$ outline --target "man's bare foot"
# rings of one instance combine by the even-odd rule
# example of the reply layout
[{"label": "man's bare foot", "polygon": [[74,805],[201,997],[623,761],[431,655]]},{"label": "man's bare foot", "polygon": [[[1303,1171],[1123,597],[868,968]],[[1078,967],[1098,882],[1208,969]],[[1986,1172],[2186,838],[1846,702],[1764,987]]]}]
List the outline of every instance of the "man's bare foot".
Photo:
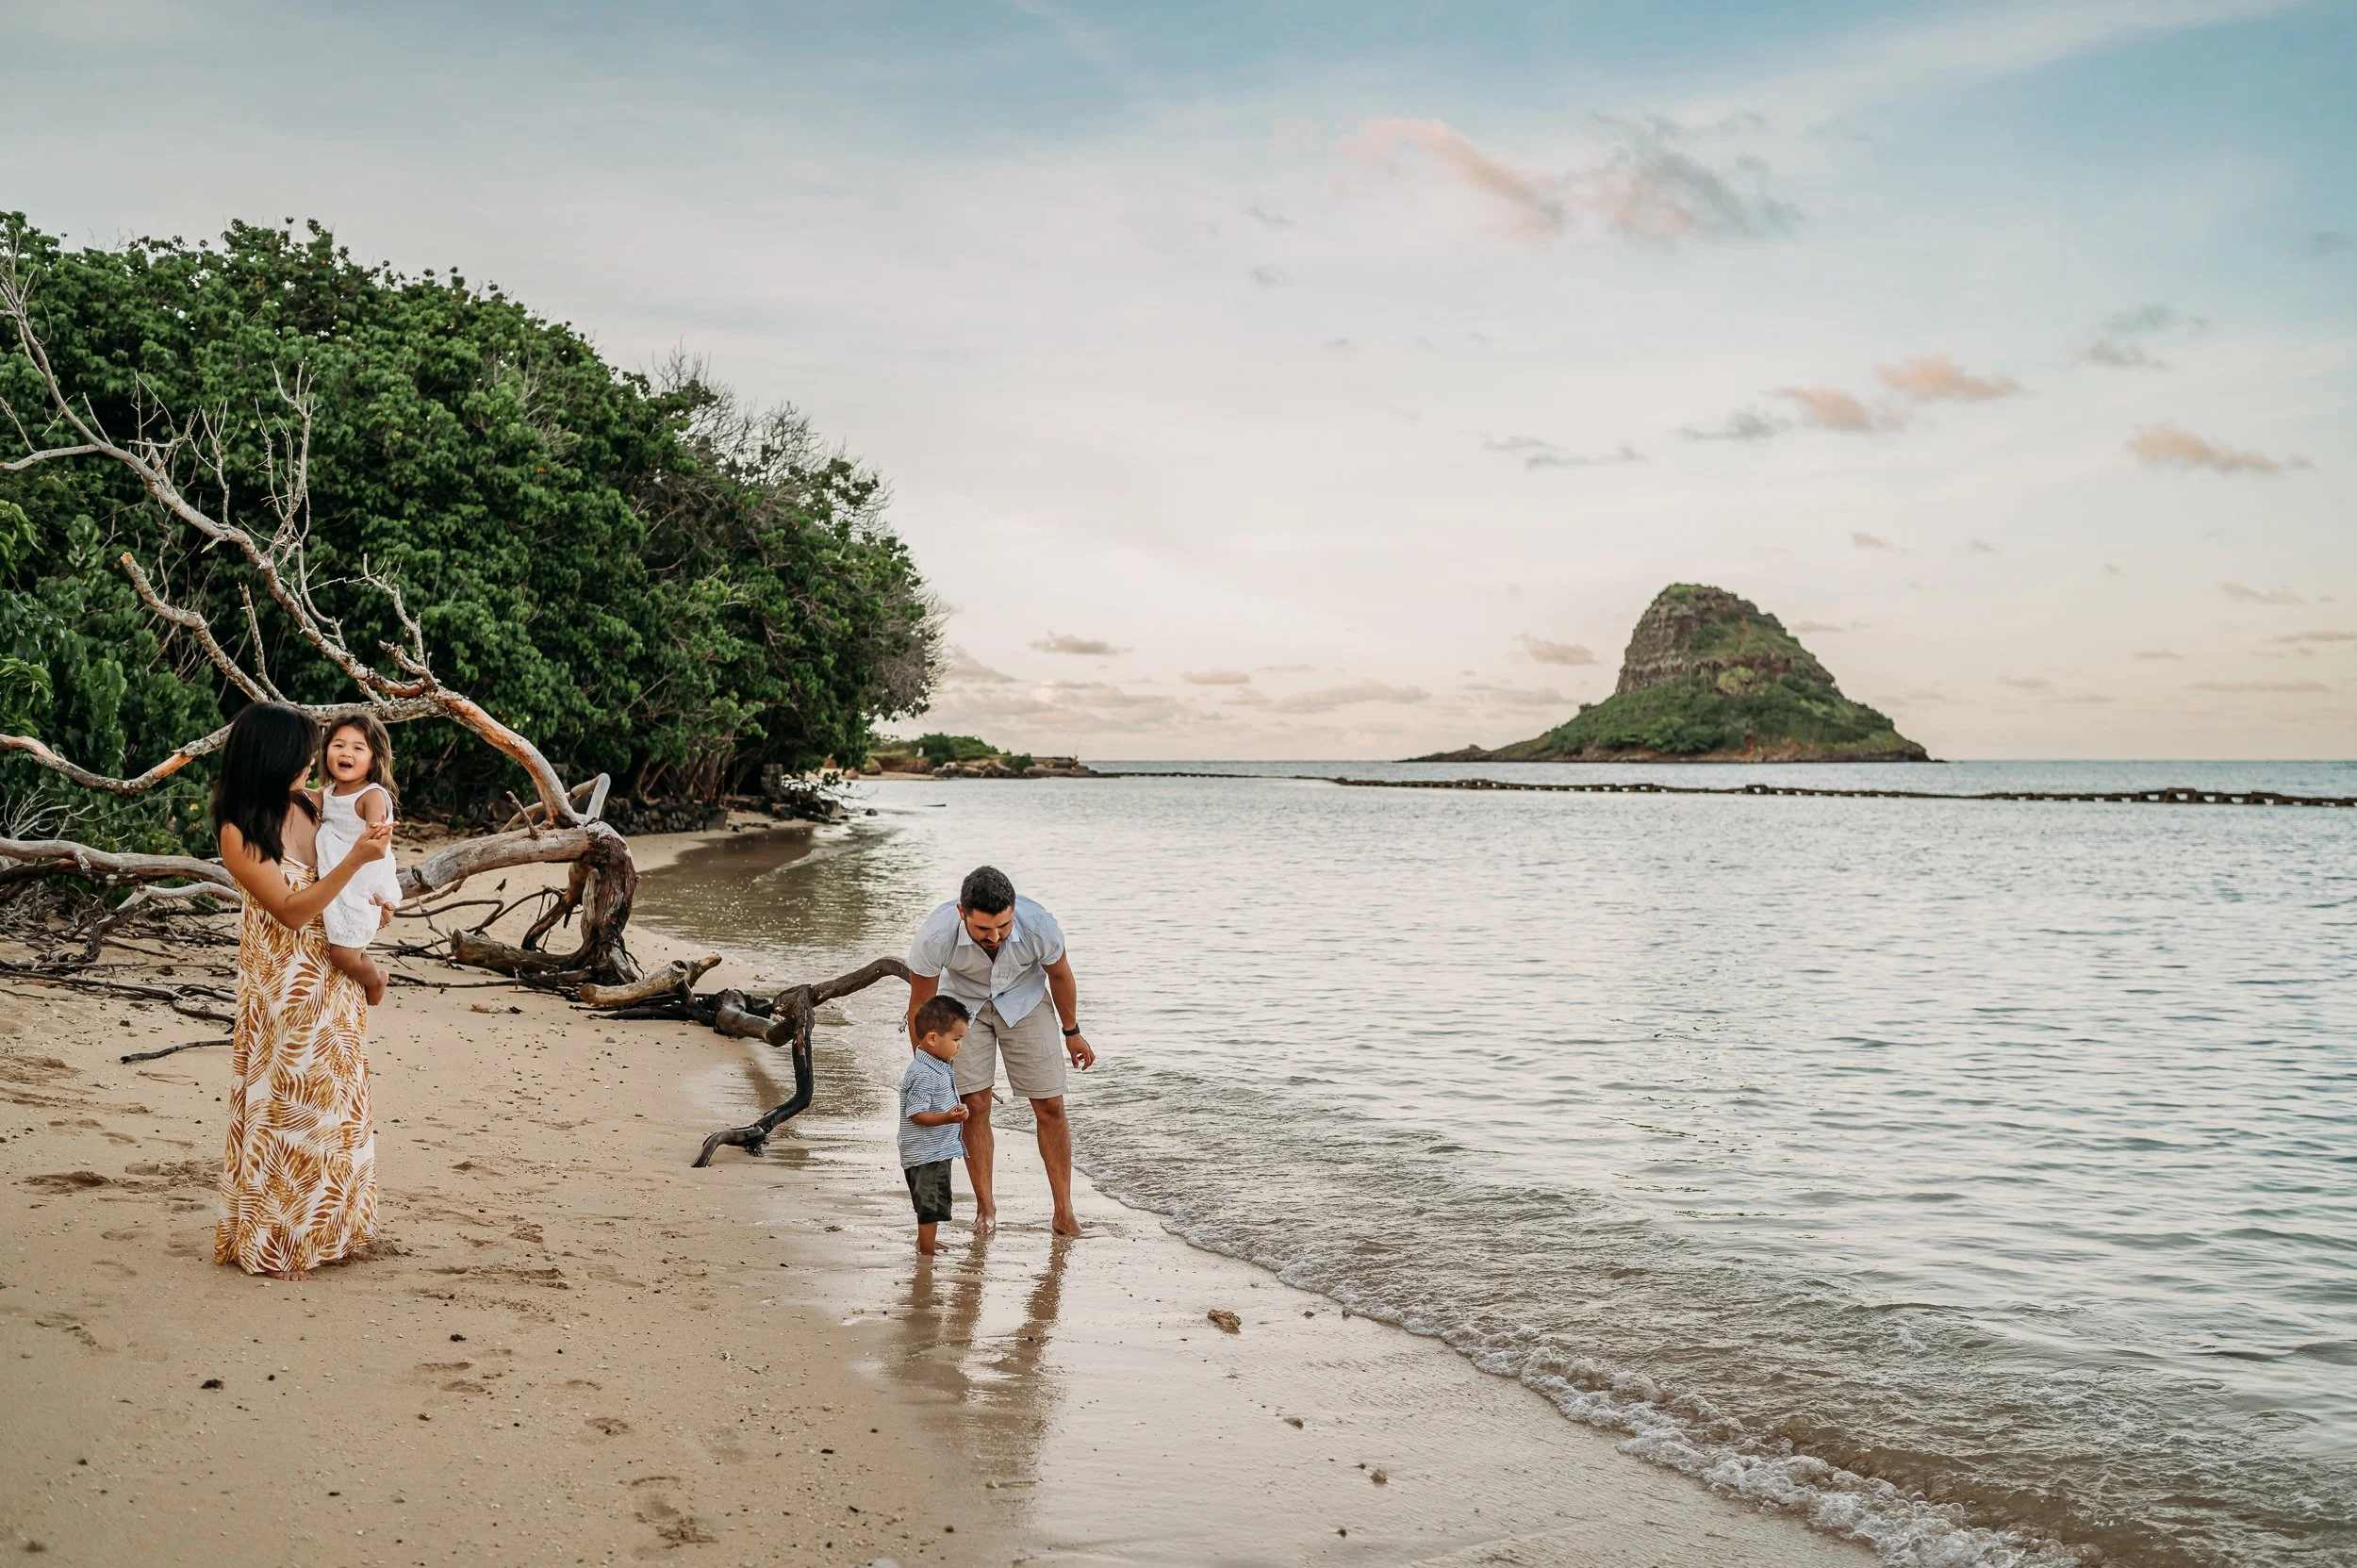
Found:
[{"label": "man's bare foot", "polygon": [[978,1236],[984,1236],[994,1233],[997,1228],[997,1222],[995,1211],[986,1211],[977,1210],[973,1223],[973,1233]]},{"label": "man's bare foot", "polygon": [[1052,1232],[1060,1237],[1077,1238],[1083,1234],[1076,1214],[1069,1212],[1062,1212],[1054,1216],[1051,1226]]}]

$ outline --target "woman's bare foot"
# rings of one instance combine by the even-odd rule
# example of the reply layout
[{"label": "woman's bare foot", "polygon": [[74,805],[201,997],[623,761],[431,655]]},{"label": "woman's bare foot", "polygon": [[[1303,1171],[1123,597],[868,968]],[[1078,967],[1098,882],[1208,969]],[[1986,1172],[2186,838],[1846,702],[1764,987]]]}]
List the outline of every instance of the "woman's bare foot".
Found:
[{"label": "woman's bare foot", "polygon": [[1051,1229],[1055,1235],[1067,1238],[1079,1238],[1082,1232],[1076,1214],[1068,1211],[1057,1213],[1052,1220]]},{"label": "woman's bare foot", "polygon": [[287,1282],[302,1282],[310,1279],[310,1271],[305,1268],[296,1268],[283,1271],[278,1270],[265,1271],[266,1277]]}]

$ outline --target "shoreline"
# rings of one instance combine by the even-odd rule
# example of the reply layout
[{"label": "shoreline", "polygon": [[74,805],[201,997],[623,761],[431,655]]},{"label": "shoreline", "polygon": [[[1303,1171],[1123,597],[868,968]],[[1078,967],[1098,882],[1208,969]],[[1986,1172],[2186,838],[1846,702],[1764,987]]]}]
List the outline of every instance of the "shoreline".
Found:
[{"label": "shoreline", "polygon": [[[819,1100],[755,1159],[726,1149],[709,1170],[687,1168],[704,1131],[784,1095],[766,1047],[672,1023],[601,1024],[558,999],[431,963],[401,964],[437,987],[400,984],[371,1022],[385,1230],[379,1258],[287,1285],[209,1262],[224,1048],[124,1066],[115,1058],[214,1027],[16,982],[0,982],[0,1186],[17,1247],[0,1278],[0,1391],[18,1416],[0,1438],[0,1541],[72,1561],[245,1562],[256,1539],[323,1563],[647,1560],[685,1550],[711,1563],[1308,1561],[1859,1568],[1869,1553],[1648,1464],[1437,1342],[1347,1312],[1250,1264],[1198,1250],[1080,1177],[1075,1194],[1091,1236],[1067,1245],[1047,1236],[1046,1191],[1017,1116],[1003,1138],[1005,1229],[973,1244],[965,1182],[939,1260],[919,1262],[889,1139],[899,999],[882,986],[824,1009],[816,1046]],[[820,848],[809,829],[635,838],[642,872],[721,845]],[[710,950],[641,917],[632,933],[643,964]],[[711,982],[747,985],[763,966],[736,954]]]}]

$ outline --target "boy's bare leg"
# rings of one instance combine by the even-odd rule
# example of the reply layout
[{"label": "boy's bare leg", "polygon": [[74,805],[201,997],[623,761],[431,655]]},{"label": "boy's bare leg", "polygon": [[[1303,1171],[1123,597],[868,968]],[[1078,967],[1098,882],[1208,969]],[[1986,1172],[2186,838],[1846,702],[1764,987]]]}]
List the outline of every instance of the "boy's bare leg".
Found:
[{"label": "boy's bare leg", "polygon": [[974,1190],[976,1209],[974,1231],[984,1235],[996,1228],[996,1213],[993,1169],[995,1140],[991,1125],[992,1090],[986,1089],[961,1098],[969,1114],[962,1131],[970,1182]]},{"label": "boy's bare leg", "polygon": [[1062,1097],[1031,1099],[1038,1145],[1051,1192],[1053,1207],[1052,1230],[1057,1236],[1077,1237],[1081,1231],[1072,1202],[1072,1177],[1071,1134]]},{"label": "boy's bare leg", "polygon": [[920,1254],[931,1256],[938,1251],[936,1237],[937,1227],[935,1222],[925,1222],[917,1225],[916,1248]]},{"label": "boy's bare leg", "polygon": [[331,945],[328,949],[332,966],[360,984],[365,991],[367,1003],[371,1006],[381,1004],[387,983],[364,949]]}]

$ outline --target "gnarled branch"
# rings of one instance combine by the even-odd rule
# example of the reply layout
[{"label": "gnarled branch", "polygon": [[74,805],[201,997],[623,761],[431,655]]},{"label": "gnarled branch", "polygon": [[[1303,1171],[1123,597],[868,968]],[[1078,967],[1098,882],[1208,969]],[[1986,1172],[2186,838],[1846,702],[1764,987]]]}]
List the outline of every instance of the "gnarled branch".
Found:
[{"label": "gnarled branch", "polygon": [[[702,1018],[722,1034],[763,1037],[769,1046],[791,1049],[796,1089],[789,1099],[749,1125],[716,1131],[705,1139],[692,1166],[706,1166],[720,1147],[738,1147],[757,1155],[777,1127],[808,1108],[815,1091],[811,1039],[816,1008],[826,1001],[857,992],[889,976],[907,981],[911,973],[903,962],[886,956],[832,980],[788,988],[765,1006],[749,1000],[741,991],[723,991],[708,1000],[709,1013]],[[691,999],[682,1012],[691,1015],[706,1005],[705,999]],[[635,1009],[632,1015],[650,1015]]]}]

